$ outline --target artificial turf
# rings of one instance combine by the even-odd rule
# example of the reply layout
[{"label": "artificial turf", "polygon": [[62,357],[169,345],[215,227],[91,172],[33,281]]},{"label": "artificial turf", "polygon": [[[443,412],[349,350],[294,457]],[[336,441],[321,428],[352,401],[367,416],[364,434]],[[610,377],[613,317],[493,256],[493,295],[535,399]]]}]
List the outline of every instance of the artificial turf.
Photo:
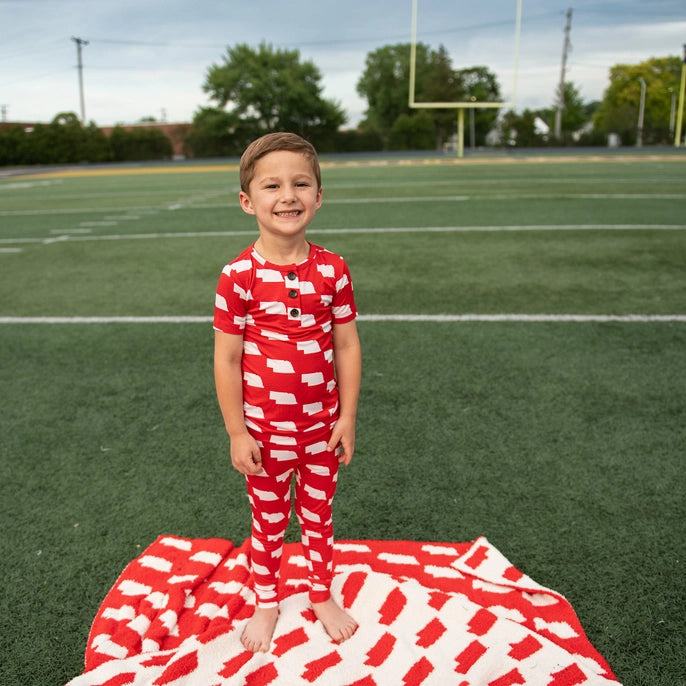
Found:
[{"label": "artificial turf", "polygon": [[[686,443],[686,324],[682,321],[528,322],[360,321],[364,365],[355,459],[342,474],[334,511],[338,538],[467,541],[483,534],[527,575],[567,596],[590,638],[625,685],[668,686],[684,683],[683,648],[686,635],[683,569],[686,511],[683,447]],[[249,512],[242,478],[229,467],[228,446],[213,391],[211,323],[1,323],[2,367],[0,478],[2,597],[0,601],[1,683],[10,685],[61,685],[80,672],[90,623],[102,599],[125,565],[161,533],[242,540],[249,535]],[[310,237],[348,257],[361,313],[366,314],[559,313],[684,315],[685,199],[645,197],[686,178],[686,163],[504,165],[462,168],[324,169],[333,201]],[[13,209],[0,211],[0,236],[22,252],[2,254],[0,316],[209,315],[220,267],[251,239],[247,234],[167,238],[160,234],[250,230],[229,195],[235,177],[187,172],[181,175],[70,179],[54,185],[4,189]],[[611,194],[621,186],[627,200],[558,198],[562,178]],[[422,228],[485,225],[492,226],[562,224],[559,230],[422,232]],[[471,186],[473,199],[444,201],[453,214],[426,200],[406,201],[409,195],[456,191]],[[354,202],[359,187],[375,185],[402,203]],[[568,228],[590,214],[597,225],[632,224],[632,228]],[[339,228],[400,228],[415,231],[332,233]],[[515,197],[527,193],[541,196],[543,208]],[[496,187],[503,200],[476,197]],[[112,206],[129,219],[107,220]],[[168,209],[182,198],[195,198],[182,208]],[[115,234],[132,238],[86,240]],[[542,188],[545,175],[559,180]],[[90,233],[61,234],[75,227]],[[82,225],[113,220],[118,225]]]}]

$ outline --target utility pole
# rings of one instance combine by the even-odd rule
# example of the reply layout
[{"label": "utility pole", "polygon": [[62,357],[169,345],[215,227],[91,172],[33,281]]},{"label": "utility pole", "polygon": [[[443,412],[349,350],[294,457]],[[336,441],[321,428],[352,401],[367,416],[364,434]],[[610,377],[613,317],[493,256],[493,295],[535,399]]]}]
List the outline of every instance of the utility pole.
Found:
[{"label": "utility pole", "polygon": [[2,119],[0,120],[4,123],[8,122],[7,121],[7,113],[8,105],[4,104],[0,105],[0,110],[2,114]]},{"label": "utility pole", "polygon": [[571,47],[570,38],[572,15],[573,10],[570,6],[567,11],[566,16],[565,35],[563,47],[561,70],[560,80],[558,88],[558,104],[555,118],[554,135],[556,139],[560,139],[561,135],[561,125],[562,113],[564,106],[564,91],[567,59],[568,53]]},{"label": "utility pole", "polygon": [[82,46],[87,46],[89,42],[80,38],[72,37],[71,39],[76,43],[79,81],[80,100],[81,110],[81,120],[83,125],[86,126],[84,93],[83,84],[83,75],[82,52]]},{"label": "utility pole", "polygon": [[637,140],[636,147],[642,147],[643,143],[644,112],[645,108],[646,88],[646,81],[641,77],[639,77],[641,88],[640,95],[638,120],[637,129]]}]

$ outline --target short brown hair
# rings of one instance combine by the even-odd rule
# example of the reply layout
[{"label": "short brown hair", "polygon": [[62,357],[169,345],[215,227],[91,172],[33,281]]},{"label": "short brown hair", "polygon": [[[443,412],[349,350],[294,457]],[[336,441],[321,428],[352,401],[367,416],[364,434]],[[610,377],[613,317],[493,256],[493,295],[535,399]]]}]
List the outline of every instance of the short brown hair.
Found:
[{"label": "short brown hair", "polygon": [[241,190],[247,193],[254,176],[255,167],[258,160],[271,152],[286,151],[301,153],[311,162],[318,186],[321,187],[321,173],[316,151],[312,144],[296,134],[285,132],[276,132],[266,134],[252,142],[245,150],[240,160],[240,182]]}]

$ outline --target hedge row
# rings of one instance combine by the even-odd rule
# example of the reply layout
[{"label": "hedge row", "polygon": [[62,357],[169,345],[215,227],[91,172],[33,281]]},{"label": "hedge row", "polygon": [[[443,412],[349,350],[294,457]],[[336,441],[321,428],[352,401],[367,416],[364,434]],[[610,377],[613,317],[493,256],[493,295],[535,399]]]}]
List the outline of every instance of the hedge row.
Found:
[{"label": "hedge row", "polygon": [[172,157],[172,144],[160,130],[153,128],[137,128],[129,131],[117,125],[108,137],[93,123],[84,128],[76,116],[70,113],[59,115],[49,124],[38,124],[29,132],[19,125],[0,127],[0,166],[42,164],[71,164],[116,161],[135,161],[168,159]]}]

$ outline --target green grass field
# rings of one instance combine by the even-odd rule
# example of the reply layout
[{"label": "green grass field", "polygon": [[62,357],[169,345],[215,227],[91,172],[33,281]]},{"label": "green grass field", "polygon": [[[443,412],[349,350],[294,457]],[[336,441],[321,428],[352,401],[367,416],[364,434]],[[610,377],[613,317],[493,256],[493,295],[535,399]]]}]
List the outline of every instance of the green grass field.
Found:
[{"label": "green grass field", "polygon": [[[337,538],[469,541],[483,534],[528,576],[568,597],[593,643],[625,686],[686,685],[686,474],[686,154],[663,158],[492,160],[452,163],[325,164],[324,201],[309,238],[347,257],[355,283],[365,364],[355,460],[342,475],[334,511]],[[99,604],[124,567],[161,533],[242,540],[249,535],[249,511],[242,478],[232,470],[212,382],[212,309],[217,278],[223,265],[256,237],[252,217],[241,214],[236,168],[180,165],[146,170],[136,167],[0,179],[0,338],[2,349],[0,480],[1,541],[0,683],[9,686],[60,686],[81,672],[88,630]]]}]

